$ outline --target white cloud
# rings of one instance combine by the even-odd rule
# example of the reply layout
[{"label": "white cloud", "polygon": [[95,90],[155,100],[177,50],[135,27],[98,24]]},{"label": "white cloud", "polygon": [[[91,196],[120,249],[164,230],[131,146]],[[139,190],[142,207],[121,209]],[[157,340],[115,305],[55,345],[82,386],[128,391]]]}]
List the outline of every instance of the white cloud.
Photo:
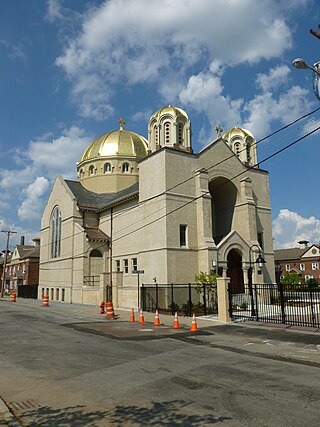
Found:
[{"label": "white cloud", "polygon": [[61,5],[59,0],[48,0],[47,2],[48,10],[47,8],[47,13],[44,19],[51,23],[56,22],[54,21],[63,19],[63,15]]},{"label": "white cloud", "polygon": [[320,220],[312,216],[308,218],[304,218],[297,213],[290,211],[287,209],[281,209],[277,217],[273,222],[274,249],[298,247],[297,241],[306,240],[312,243],[318,243],[320,240]]},{"label": "white cloud", "polygon": [[286,85],[290,71],[289,67],[285,65],[279,65],[274,68],[270,69],[269,74],[264,74],[260,73],[257,75],[256,82],[257,86],[262,88],[261,89],[265,92],[269,91],[273,89],[277,89],[278,87]]},{"label": "white cloud", "polygon": [[[150,83],[167,98],[169,94],[168,86],[165,82],[172,77],[177,81],[189,80],[188,85],[195,86],[200,79],[204,80],[206,76],[200,76],[199,71],[204,66],[213,75],[219,77],[214,65],[221,64],[232,66],[245,63],[255,63],[263,59],[269,59],[281,56],[286,49],[290,48],[292,40],[290,28],[287,21],[291,9],[305,6],[306,1],[297,1],[289,7],[286,1],[269,0],[265,2],[224,0],[180,0],[159,2],[154,0],[108,0],[99,7],[90,9],[83,17],[82,30],[75,36],[71,36],[65,49],[56,62],[66,73],[72,84],[72,92],[74,101],[78,106],[81,115],[99,120],[109,111],[115,84],[132,85],[139,83]],[[211,90],[219,90],[219,82],[212,77],[205,87]],[[55,17],[57,2],[51,0],[51,15]],[[198,74],[193,71],[198,68]]]},{"label": "white cloud", "polygon": [[39,219],[41,216],[43,205],[41,197],[48,191],[49,187],[49,182],[46,178],[42,177],[37,177],[34,182],[27,187],[25,191],[26,197],[18,210],[18,215],[21,220],[32,220]]}]

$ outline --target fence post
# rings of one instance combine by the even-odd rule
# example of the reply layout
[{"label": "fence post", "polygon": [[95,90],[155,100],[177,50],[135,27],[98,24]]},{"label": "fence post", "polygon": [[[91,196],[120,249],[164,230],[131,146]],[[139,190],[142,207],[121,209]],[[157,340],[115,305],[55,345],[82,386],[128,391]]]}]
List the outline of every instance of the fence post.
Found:
[{"label": "fence post", "polygon": [[286,322],[285,304],[283,290],[283,285],[281,282],[278,284],[280,295],[280,300],[281,312],[282,324],[285,324]]},{"label": "fence post", "polygon": [[191,284],[189,282],[188,286],[189,298],[189,315],[191,318],[192,314],[192,308],[193,304],[192,303],[191,288]]},{"label": "fence post", "polygon": [[173,315],[175,311],[174,307],[174,303],[173,305],[174,301],[174,292],[173,283],[171,283],[171,294],[172,306],[171,304],[172,309],[171,310]]},{"label": "fence post", "polygon": [[229,311],[229,293],[228,291],[230,282],[230,278],[226,277],[221,277],[217,278],[217,285],[218,307],[218,320],[224,322],[231,322],[231,319]]},{"label": "fence post", "polygon": [[207,315],[206,297],[206,284],[203,284],[203,295],[204,311],[204,315]]},{"label": "fence post", "polygon": [[258,285],[254,284],[255,301],[255,316],[257,323],[259,318],[258,307],[258,301],[257,286]]},{"label": "fence post", "polygon": [[156,309],[160,308],[159,307],[158,300],[158,283],[156,283]]}]

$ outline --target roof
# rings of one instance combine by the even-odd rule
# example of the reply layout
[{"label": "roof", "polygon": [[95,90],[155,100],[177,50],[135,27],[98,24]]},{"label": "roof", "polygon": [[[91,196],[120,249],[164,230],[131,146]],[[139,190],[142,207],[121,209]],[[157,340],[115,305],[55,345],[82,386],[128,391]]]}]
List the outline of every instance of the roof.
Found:
[{"label": "roof", "polygon": [[306,252],[306,248],[291,248],[289,249],[284,249],[274,250],[274,259],[275,261],[294,260],[294,259],[299,260],[304,253]]},{"label": "roof", "polygon": [[110,238],[102,231],[98,228],[91,228],[87,227],[86,229],[85,227],[86,236],[89,241],[107,242],[110,241]]},{"label": "roof", "polygon": [[86,189],[81,183],[77,181],[65,180],[66,183],[71,191],[75,197],[77,201],[78,207],[83,210],[99,211],[103,210],[128,199],[132,197],[137,196],[139,192],[139,185],[137,182],[130,187],[120,191],[116,193],[105,193],[99,194]]}]

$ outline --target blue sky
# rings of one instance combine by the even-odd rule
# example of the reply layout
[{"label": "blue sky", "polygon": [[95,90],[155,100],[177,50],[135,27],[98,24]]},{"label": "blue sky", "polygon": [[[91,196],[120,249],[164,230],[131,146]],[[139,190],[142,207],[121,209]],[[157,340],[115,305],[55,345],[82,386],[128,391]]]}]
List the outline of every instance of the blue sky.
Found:
[{"label": "blue sky", "polygon": [[[18,231],[9,241],[12,248],[24,234],[28,241],[39,233],[41,213],[56,175],[60,174],[66,178],[76,179],[76,162],[92,139],[105,132],[118,128],[118,120],[122,115],[126,121],[126,128],[147,136],[147,122],[153,112],[168,104],[179,106],[187,111],[193,126],[193,147],[196,152],[215,138],[214,126],[219,123],[225,130],[237,126],[248,128],[258,140],[320,106],[312,91],[312,72],[293,69],[290,62],[297,57],[304,57],[310,65],[320,59],[320,41],[311,35],[308,30],[320,24],[320,6],[317,0],[165,0],[98,0],[86,1],[64,0],[2,0],[0,17],[0,228]],[[320,240],[319,177],[320,133],[316,133],[260,166],[269,171],[275,247],[293,247],[301,238],[317,244]],[[262,160],[320,125],[320,111],[303,120],[258,145],[258,160]],[[0,249],[5,248],[5,234],[0,234]]]}]

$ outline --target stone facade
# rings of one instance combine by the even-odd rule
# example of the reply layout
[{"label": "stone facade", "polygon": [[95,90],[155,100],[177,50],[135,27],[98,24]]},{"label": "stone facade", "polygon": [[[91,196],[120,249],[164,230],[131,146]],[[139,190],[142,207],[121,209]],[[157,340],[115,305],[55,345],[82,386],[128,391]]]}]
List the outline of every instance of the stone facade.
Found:
[{"label": "stone facade", "polygon": [[[219,136],[199,153],[193,153],[189,118],[183,110],[169,106],[158,111],[151,117],[148,128],[149,142],[144,155],[138,150],[128,148],[128,158],[121,156],[121,162],[130,162],[135,154],[135,165],[130,172],[124,172],[129,179],[125,185],[109,184],[113,173],[101,174],[99,179],[72,181],[57,177],[43,214],[41,229],[40,284],[39,297],[45,292],[59,288],[58,297],[67,302],[97,304],[106,299],[107,287],[111,287],[114,306],[123,307],[134,307],[138,306],[137,295],[138,277],[135,270],[144,270],[139,278],[141,283],[173,283],[180,284],[192,282],[199,271],[215,270],[223,277],[230,276],[231,283],[247,283],[249,262],[257,257],[259,246],[266,261],[261,271],[254,269],[254,282],[274,283],[274,273],[269,186],[267,172],[258,168],[254,139],[251,133],[243,129],[236,128]],[[78,171],[85,164],[88,171],[91,165],[109,163],[117,156],[117,150],[102,159],[98,151],[110,152],[104,147],[98,146],[93,157],[87,156],[78,167]]]}]

